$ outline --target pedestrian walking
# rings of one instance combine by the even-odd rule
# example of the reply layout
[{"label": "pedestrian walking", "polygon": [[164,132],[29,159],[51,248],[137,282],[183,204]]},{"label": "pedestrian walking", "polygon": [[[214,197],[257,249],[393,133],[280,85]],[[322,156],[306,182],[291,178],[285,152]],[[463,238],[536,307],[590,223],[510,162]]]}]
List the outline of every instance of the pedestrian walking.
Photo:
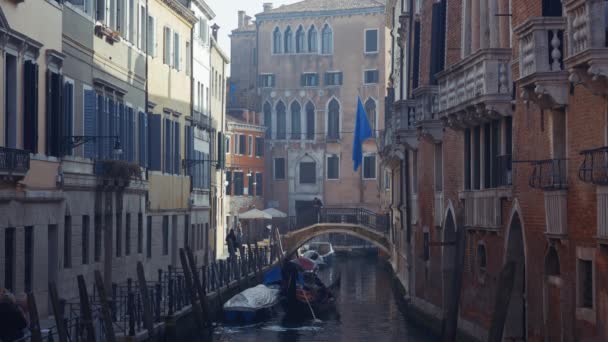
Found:
[{"label": "pedestrian walking", "polygon": [[313,207],[315,210],[315,214],[317,219],[317,223],[320,223],[321,220],[320,215],[321,214],[320,212],[323,205],[322,201],[318,198],[316,196],[313,200]]},{"label": "pedestrian walking", "polygon": [[226,243],[228,247],[229,256],[232,260],[235,256],[236,242],[236,236],[234,230],[235,229],[230,229],[229,233],[226,238]]},{"label": "pedestrian walking", "polygon": [[240,257],[242,258],[244,253],[243,242],[244,244],[243,237],[243,230],[241,222],[238,222],[236,232],[236,246],[239,252]]}]

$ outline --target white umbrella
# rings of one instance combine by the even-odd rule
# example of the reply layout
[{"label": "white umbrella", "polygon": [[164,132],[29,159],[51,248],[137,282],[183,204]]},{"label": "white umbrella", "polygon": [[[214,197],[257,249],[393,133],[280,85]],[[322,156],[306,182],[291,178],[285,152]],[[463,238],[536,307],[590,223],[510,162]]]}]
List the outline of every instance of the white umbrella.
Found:
[{"label": "white umbrella", "polygon": [[277,209],[273,208],[268,208],[263,211],[264,212],[271,215],[273,219],[274,218],[286,218],[287,216],[287,214]]},{"label": "white umbrella", "polygon": [[239,214],[238,217],[240,219],[272,219],[271,215],[263,211],[256,209],[252,209],[244,213]]}]

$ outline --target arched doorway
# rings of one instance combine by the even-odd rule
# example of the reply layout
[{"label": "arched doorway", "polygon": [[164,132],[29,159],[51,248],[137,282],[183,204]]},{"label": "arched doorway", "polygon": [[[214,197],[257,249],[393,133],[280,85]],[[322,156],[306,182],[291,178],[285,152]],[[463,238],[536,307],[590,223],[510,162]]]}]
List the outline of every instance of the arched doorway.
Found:
[{"label": "arched doorway", "polygon": [[507,317],[504,329],[503,340],[517,342],[526,341],[526,308],[525,296],[526,286],[525,253],[522,226],[519,214],[515,213],[512,218],[508,238],[506,256],[506,262],[515,262],[515,269],[514,282],[509,303]]},{"label": "arched doorway", "polygon": [[447,310],[450,296],[450,292],[453,287],[453,282],[456,253],[455,254],[457,236],[456,235],[456,225],[454,221],[453,215],[451,210],[448,210],[447,216],[444,221],[443,238],[443,243],[449,243],[442,247],[442,273],[443,277],[442,281],[443,295],[443,307],[444,311]]},{"label": "arched doorway", "polygon": [[562,294],[561,283],[561,271],[559,258],[556,247],[552,245],[549,248],[545,258],[545,272],[544,287],[545,308],[544,313],[546,328],[546,341],[551,342],[557,342],[562,341],[562,312],[560,303]]}]

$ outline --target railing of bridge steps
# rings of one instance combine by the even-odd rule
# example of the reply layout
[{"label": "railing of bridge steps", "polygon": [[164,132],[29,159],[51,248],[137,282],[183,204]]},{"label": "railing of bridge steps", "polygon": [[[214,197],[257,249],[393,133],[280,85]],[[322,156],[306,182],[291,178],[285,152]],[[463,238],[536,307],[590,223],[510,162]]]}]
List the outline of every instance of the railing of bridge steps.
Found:
[{"label": "railing of bridge steps", "polygon": [[329,207],[324,207],[319,210],[316,222],[314,220],[307,224],[307,220],[298,220],[298,216],[290,216],[288,222],[288,230],[291,231],[297,230],[316,223],[332,223],[349,224],[361,225],[383,234],[387,234],[389,230],[389,219],[388,214],[379,214],[364,208],[351,208]]}]

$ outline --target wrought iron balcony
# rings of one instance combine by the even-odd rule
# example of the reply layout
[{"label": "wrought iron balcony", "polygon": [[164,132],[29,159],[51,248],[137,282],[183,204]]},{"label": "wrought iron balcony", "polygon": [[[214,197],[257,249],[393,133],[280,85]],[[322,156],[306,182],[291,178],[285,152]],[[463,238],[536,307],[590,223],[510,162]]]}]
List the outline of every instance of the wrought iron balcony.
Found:
[{"label": "wrought iron balcony", "polygon": [[608,95],[608,89],[605,85],[608,81],[608,22],[605,15],[608,4],[603,0],[570,0],[564,2],[564,6],[568,25],[567,29],[568,57],[565,61],[566,69],[570,71],[570,81],[576,84],[582,84],[596,94],[601,95]]},{"label": "wrought iron balcony", "polygon": [[563,62],[564,52],[564,36],[566,21],[564,17],[535,17],[528,20],[514,30],[519,39],[519,78],[518,82],[525,100],[536,102],[542,109],[550,109],[564,107],[568,102],[569,88],[568,73],[564,68]]},{"label": "wrought iron balcony", "polygon": [[437,75],[439,87],[438,93],[439,99],[439,116],[449,128],[460,129],[477,125],[489,120],[511,115],[512,111],[511,107],[512,93],[510,65],[511,57],[511,49],[504,49],[484,49],[475,53]]},{"label": "wrought iron balcony", "polygon": [[23,178],[29,170],[30,166],[30,155],[28,151],[4,147],[0,147],[0,177],[17,178]]},{"label": "wrought iron balcony", "polygon": [[580,152],[584,156],[584,160],[579,169],[579,179],[587,183],[604,186],[608,185],[608,146],[595,149],[587,150]]},{"label": "wrought iron balcony", "polygon": [[550,159],[546,160],[531,161],[531,163],[534,168],[529,180],[530,187],[547,191],[567,190],[567,168],[566,159]]}]

